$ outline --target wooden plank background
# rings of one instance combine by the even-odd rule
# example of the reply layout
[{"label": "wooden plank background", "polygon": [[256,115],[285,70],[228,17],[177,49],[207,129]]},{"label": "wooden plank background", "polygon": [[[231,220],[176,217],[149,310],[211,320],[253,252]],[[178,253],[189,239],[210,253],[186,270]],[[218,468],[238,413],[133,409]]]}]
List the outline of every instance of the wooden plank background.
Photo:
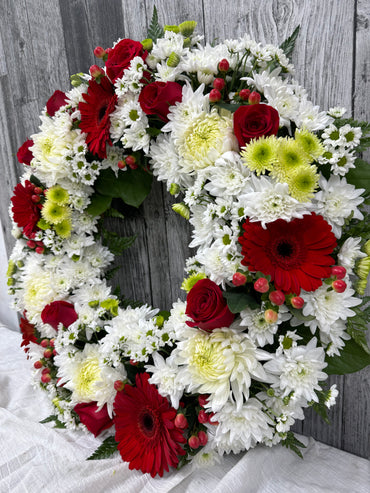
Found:
[{"label": "wooden plank background", "polygon": [[[69,75],[81,71],[86,72],[95,61],[93,53],[94,46],[110,47],[115,39],[127,37],[139,40],[145,38],[155,2],[149,0],[0,0],[0,166],[1,174],[0,215],[8,251],[13,247],[8,212],[10,197],[22,170],[16,159],[17,148],[38,128],[40,111],[55,89],[69,90]],[[346,106],[355,118],[370,120],[370,30],[370,0],[227,0],[216,2],[212,0],[155,0],[161,24],[174,24],[190,19],[198,21],[198,30],[208,42],[237,37],[247,32],[259,42],[279,44],[300,24],[301,28],[293,58],[298,82],[305,86],[314,102],[324,109],[336,105]],[[121,234],[138,234],[136,244],[118,260],[123,265],[116,279],[126,296],[152,303],[155,307],[168,308],[179,296],[184,297],[179,287],[183,278],[184,259],[189,255],[188,245],[190,233],[187,223],[171,211],[173,201],[160,184],[155,183],[149,197],[131,219],[111,225]],[[330,414],[332,425],[327,427],[314,413],[308,412],[305,422],[296,426],[296,430],[331,445],[364,457],[369,457],[370,368],[353,375],[331,378],[330,383],[337,382],[340,392],[338,404]]]}]

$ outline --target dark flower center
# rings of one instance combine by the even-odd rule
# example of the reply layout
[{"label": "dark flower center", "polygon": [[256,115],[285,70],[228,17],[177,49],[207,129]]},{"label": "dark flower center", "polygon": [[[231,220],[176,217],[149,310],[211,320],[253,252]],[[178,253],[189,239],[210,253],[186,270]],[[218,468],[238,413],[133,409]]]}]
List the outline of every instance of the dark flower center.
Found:
[{"label": "dark flower center", "polygon": [[289,242],[285,241],[281,241],[277,246],[277,248],[276,248],[279,255],[283,257],[289,257],[292,255],[293,251],[293,247]]},{"label": "dark flower center", "polygon": [[103,119],[106,113],[108,106],[109,105],[105,105],[101,107],[98,114],[98,123],[100,123]]},{"label": "dark flower center", "polygon": [[294,269],[300,266],[304,260],[305,256],[304,246],[298,240],[293,237],[289,236],[290,237],[281,237],[275,239],[270,246],[269,251],[270,257],[273,264],[282,268],[285,270],[289,270]]},{"label": "dark flower center", "polygon": [[143,434],[148,438],[152,438],[157,433],[158,429],[156,416],[152,414],[149,410],[144,410],[144,412],[140,415],[139,420],[139,427]]}]

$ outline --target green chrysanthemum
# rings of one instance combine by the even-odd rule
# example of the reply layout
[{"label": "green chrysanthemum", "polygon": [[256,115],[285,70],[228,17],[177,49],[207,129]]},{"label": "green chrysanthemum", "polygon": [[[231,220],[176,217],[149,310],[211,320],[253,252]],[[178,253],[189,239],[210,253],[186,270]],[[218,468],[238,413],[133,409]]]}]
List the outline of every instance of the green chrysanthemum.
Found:
[{"label": "green chrysanthemum", "polygon": [[66,205],[69,201],[69,194],[67,190],[62,187],[58,185],[56,185],[47,190],[46,195],[47,199],[59,205]]},{"label": "green chrysanthemum", "polygon": [[206,275],[202,272],[198,272],[200,273],[195,273],[191,274],[188,278],[184,279],[183,284],[182,282],[181,288],[187,292],[189,292],[196,283],[197,282],[202,279],[206,278]]},{"label": "green chrysanthemum", "polygon": [[278,139],[274,136],[267,137],[261,137],[256,140],[252,140],[241,153],[242,161],[250,170],[256,172],[257,176],[267,171],[271,171],[276,160],[276,155],[278,144]]},{"label": "green chrysanthemum", "polygon": [[289,192],[291,196],[301,202],[305,202],[312,198],[316,189],[318,185],[319,176],[317,173],[317,167],[312,165],[304,165],[293,169],[287,178],[287,182],[289,186]]},{"label": "green chrysanthemum", "polygon": [[304,129],[295,131],[295,140],[300,146],[306,154],[315,160],[319,157],[324,153],[324,148],[319,139],[312,133]]},{"label": "green chrysanthemum", "polygon": [[48,223],[53,224],[57,224],[69,219],[70,213],[70,209],[66,206],[62,206],[50,200],[46,200],[43,207],[41,211],[42,216]]},{"label": "green chrysanthemum", "polygon": [[71,233],[72,225],[70,220],[66,218],[66,220],[60,222],[56,224],[55,223],[54,229],[58,236],[65,239],[70,237]]}]

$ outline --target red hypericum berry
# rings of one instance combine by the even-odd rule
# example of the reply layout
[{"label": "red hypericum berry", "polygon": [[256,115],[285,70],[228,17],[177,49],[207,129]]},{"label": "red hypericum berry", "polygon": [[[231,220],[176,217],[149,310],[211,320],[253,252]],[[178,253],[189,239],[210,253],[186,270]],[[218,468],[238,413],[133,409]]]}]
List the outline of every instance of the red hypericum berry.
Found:
[{"label": "red hypericum berry", "polygon": [[247,278],[244,274],[237,272],[233,275],[232,282],[234,285],[235,286],[241,286],[246,284]]},{"label": "red hypericum berry", "polygon": [[221,78],[215,78],[213,82],[213,88],[218,90],[221,91],[224,89],[225,85],[225,80]]},{"label": "red hypericum berry", "polygon": [[43,254],[45,249],[43,248],[45,247],[41,247],[39,246],[37,247],[36,247],[35,251],[37,252],[35,253],[42,254]]},{"label": "red hypericum berry", "polygon": [[119,169],[123,169],[126,168],[126,164],[125,162],[121,160],[121,161],[118,162],[117,165]]},{"label": "red hypericum berry", "polygon": [[343,293],[346,289],[347,285],[345,281],[341,280],[340,280],[333,281],[332,286],[333,290],[339,293]]},{"label": "red hypericum berry", "polygon": [[91,76],[95,79],[100,78],[104,73],[100,67],[96,65],[92,65],[89,70]]},{"label": "red hypericum berry", "polygon": [[252,92],[248,89],[243,89],[239,92],[239,96],[243,101],[247,101],[251,93]]},{"label": "red hypericum berry", "polygon": [[198,421],[203,424],[208,422],[209,418],[209,416],[207,412],[203,409],[201,409],[198,414]]},{"label": "red hypericum berry", "polygon": [[138,165],[137,165],[135,156],[131,155],[130,155],[125,158],[125,160],[126,164],[133,170],[138,168]]},{"label": "red hypericum berry", "polygon": [[54,347],[55,343],[55,339],[50,339],[49,344],[50,347]]},{"label": "red hypericum berry", "polygon": [[138,362],[131,359],[130,360],[129,362],[131,366],[137,366],[138,364]]},{"label": "red hypericum berry", "polygon": [[219,62],[218,66],[218,70],[221,72],[227,72],[229,69],[229,63],[227,59],[223,59]]},{"label": "red hypericum berry", "polygon": [[264,316],[267,323],[276,323],[278,319],[278,313],[271,309],[267,309],[265,312]]},{"label": "red hypericum berry", "polygon": [[28,190],[34,190],[35,186],[34,184],[27,180],[25,183],[25,188]]},{"label": "red hypericum berry", "polygon": [[94,50],[94,55],[98,58],[100,59],[103,58],[106,53],[106,52],[101,46],[97,46]]},{"label": "red hypericum berry", "polygon": [[218,421],[214,420],[214,417],[215,413],[211,412],[209,415],[209,424],[214,425],[218,425],[219,423]]},{"label": "red hypericum berry", "polygon": [[206,445],[208,441],[208,437],[207,433],[203,431],[199,431],[198,434],[198,436],[199,442],[201,446],[205,446]]},{"label": "red hypericum berry", "polygon": [[34,193],[38,195],[42,194],[43,193],[43,189],[39,187],[35,187],[34,189]]},{"label": "red hypericum berry", "polygon": [[256,104],[260,103],[261,99],[261,97],[259,93],[255,91],[253,91],[249,96],[248,100],[250,104]]},{"label": "red hypericum berry", "polygon": [[42,368],[43,365],[41,361],[39,360],[35,362],[34,365],[33,365],[35,369],[39,369]]},{"label": "red hypericum berry", "polygon": [[108,56],[109,54],[112,50],[112,48],[107,48],[105,51],[105,52]]},{"label": "red hypericum berry", "polygon": [[41,381],[44,383],[49,383],[51,379],[50,373],[46,373],[42,375],[41,376]]},{"label": "red hypericum berry", "polygon": [[262,278],[257,279],[254,284],[254,289],[258,292],[262,293],[266,293],[269,289],[269,283],[266,278],[260,277]]},{"label": "red hypericum berry", "polygon": [[220,101],[222,96],[221,97],[221,92],[217,89],[212,89],[209,94],[209,100],[211,103]]},{"label": "red hypericum berry", "polygon": [[43,339],[40,343],[40,345],[44,348],[50,347],[49,346],[49,339]]},{"label": "red hypericum berry", "polygon": [[203,394],[199,395],[198,399],[200,406],[204,407],[208,402],[209,395],[207,394]]},{"label": "red hypericum berry", "polygon": [[58,354],[56,350],[54,348],[53,350],[53,356],[56,356]]},{"label": "red hypericum berry", "polygon": [[193,449],[195,449],[199,448],[200,444],[200,442],[198,436],[194,435],[192,435],[188,440],[188,442],[189,446]]},{"label": "red hypericum berry", "polygon": [[304,304],[304,300],[300,296],[296,296],[292,298],[291,301],[292,306],[297,309],[301,309],[302,308]]},{"label": "red hypericum berry", "polygon": [[37,203],[39,203],[41,200],[40,196],[36,194],[32,195],[31,198],[32,202]]},{"label": "red hypericum berry", "polygon": [[36,243],[32,240],[28,240],[27,242],[27,246],[32,249],[34,249],[36,247]]},{"label": "red hypericum berry", "polygon": [[123,390],[124,386],[124,382],[121,380],[116,380],[114,383],[114,389],[118,392]]},{"label": "red hypericum berry", "polygon": [[185,406],[184,402],[182,401],[179,402],[179,407],[184,408]]},{"label": "red hypericum berry", "polygon": [[44,246],[44,245],[42,241],[36,241],[36,245],[39,246],[45,247]]},{"label": "red hypericum berry", "polygon": [[333,266],[331,269],[331,275],[336,277],[338,280],[342,280],[345,276],[347,271],[346,270],[343,266]]},{"label": "red hypericum berry", "polygon": [[53,354],[53,350],[51,348],[47,348],[47,350],[46,348],[43,354],[45,358],[50,358]]},{"label": "red hypericum berry", "polygon": [[176,427],[180,429],[184,429],[188,427],[188,422],[184,414],[182,413],[178,413],[175,418],[175,419],[174,423]]},{"label": "red hypericum berry", "polygon": [[269,298],[272,303],[279,306],[285,303],[285,296],[283,292],[279,290],[275,290],[277,291],[273,291],[269,294]]},{"label": "red hypericum berry", "polygon": [[50,369],[47,367],[43,369],[41,373],[42,375],[47,374],[49,373],[50,375]]}]

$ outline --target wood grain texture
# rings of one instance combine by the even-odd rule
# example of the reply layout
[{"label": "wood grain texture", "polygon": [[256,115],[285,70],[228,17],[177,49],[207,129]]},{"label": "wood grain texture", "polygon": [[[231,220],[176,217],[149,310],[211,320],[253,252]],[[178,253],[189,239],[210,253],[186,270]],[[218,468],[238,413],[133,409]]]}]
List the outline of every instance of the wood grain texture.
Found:
[{"label": "wood grain texture", "polygon": [[[306,88],[311,99],[323,108],[338,105],[347,107],[356,118],[370,120],[370,69],[369,65],[370,39],[370,6],[368,0],[262,0],[238,0],[219,2],[208,0],[104,0],[0,0],[0,160],[1,178],[3,186],[0,198],[0,214],[9,251],[12,244],[8,211],[10,195],[22,170],[15,157],[18,148],[38,127],[40,110],[55,89],[68,90],[69,74],[88,70],[90,65],[97,62],[93,54],[95,46],[109,47],[119,38],[129,37],[140,40],[145,38],[155,2],[161,24],[172,24],[191,19],[198,21],[198,33],[203,34],[208,42],[241,36],[246,32],[261,43],[281,44],[299,23],[301,27],[293,57],[298,82]],[[162,183],[155,183],[149,197],[138,210],[130,209],[130,218],[121,222],[111,218],[105,225],[123,235],[139,235],[134,245],[115,261],[123,267],[113,280],[127,297],[141,300],[167,310],[179,296],[185,298],[180,288],[185,260],[190,254],[188,246],[190,235],[189,225],[171,210],[172,203],[182,199],[170,197]],[[357,374],[329,379],[329,384],[337,383],[340,393],[337,406],[330,412],[331,428],[312,412],[307,412],[305,422],[297,424],[296,430],[348,451],[365,457],[369,456],[370,369]]]}]

